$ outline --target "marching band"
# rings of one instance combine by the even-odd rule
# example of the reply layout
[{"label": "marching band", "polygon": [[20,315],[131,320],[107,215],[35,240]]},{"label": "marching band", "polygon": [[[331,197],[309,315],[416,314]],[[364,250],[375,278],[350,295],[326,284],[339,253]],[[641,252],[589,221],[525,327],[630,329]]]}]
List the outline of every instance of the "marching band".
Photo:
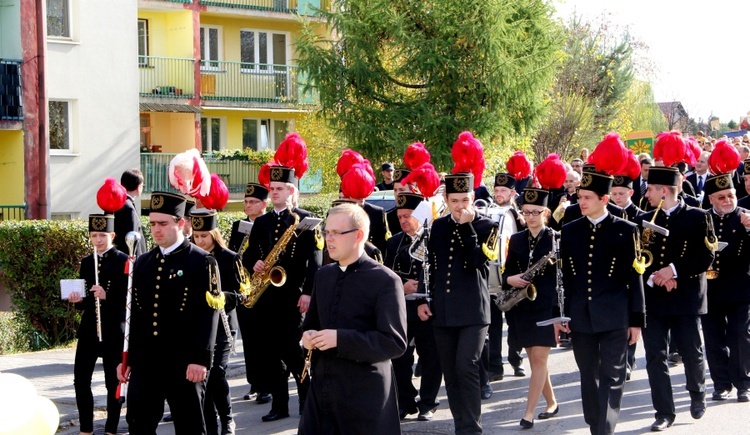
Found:
[{"label": "marching band", "polygon": [[[696,151],[678,131],[658,135],[653,158],[632,155],[617,134],[608,134],[585,160],[571,166],[552,153],[535,166],[522,152],[516,152],[495,179],[491,195],[482,183],[485,167],[482,143],[469,132],[462,132],[453,145],[454,170],[440,178],[423,143],[406,147],[402,169],[387,163],[380,168],[387,177],[379,186],[370,163],[356,151],[344,150],[336,168],[341,178],[340,194],[323,220],[296,206],[300,179],[307,170],[307,145],[295,132],[287,136],[255,181],[247,184],[244,201],[245,219],[234,222],[228,248],[218,231],[217,210],[227,204],[220,187],[204,189],[208,176],[197,167],[174,169],[179,193],[155,192],[151,195],[149,223],[155,247],[146,252],[142,237],[132,238],[139,245],[126,256],[114,215],[130,221],[132,202],[140,193],[137,171],[123,178],[129,185],[112,200],[98,202],[107,214],[90,216],[89,232],[96,251],[80,262],[87,293],[69,297],[83,313],[75,364],[75,388],[83,435],[93,433],[91,375],[96,357],[103,356],[108,390],[106,433],[116,433],[121,403],[126,401],[130,434],[155,434],[167,400],[177,434],[232,434],[236,432],[226,372],[235,339],[242,337],[249,393],[243,399],[271,405],[263,423],[290,417],[288,376],[297,383],[300,434],[400,434],[400,421],[415,413],[419,422],[432,420],[443,378],[456,434],[482,434],[482,400],[493,394],[489,382],[503,379],[503,316],[508,326],[507,357],[515,376],[525,376],[521,353],[524,349],[531,369],[521,429],[565,413],[555,397],[547,361],[551,351],[567,333],[579,371],[584,419],[592,434],[614,434],[627,381],[635,368],[635,346],[642,336],[655,420],[649,430],[666,431],[677,419],[669,373],[671,344],[683,359],[692,419],[699,419],[706,413],[706,365],[712,374],[712,400],[728,400],[734,388],[738,402],[750,402],[750,212],[734,187],[748,182],[750,163],[732,145],[720,140],[711,153]],[[388,210],[369,204],[365,198],[384,185],[395,192],[395,208]],[[116,396],[117,380],[127,386],[127,397]],[[541,413],[535,413],[541,396],[546,402]],[[418,389],[412,382],[414,375],[422,377]],[[127,232],[141,230],[134,220]],[[416,350],[420,374],[414,372]]]}]

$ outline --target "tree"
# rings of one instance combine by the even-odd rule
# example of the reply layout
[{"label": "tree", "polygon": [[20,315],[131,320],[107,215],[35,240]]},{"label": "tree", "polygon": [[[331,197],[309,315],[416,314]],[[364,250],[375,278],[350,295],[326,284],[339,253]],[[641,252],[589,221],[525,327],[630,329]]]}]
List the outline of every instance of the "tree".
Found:
[{"label": "tree", "polygon": [[623,134],[633,131],[641,131],[648,130],[657,133],[667,130],[667,122],[659,106],[655,101],[653,91],[649,82],[638,80],[634,80],[626,93],[624,98],[617,106],[617,114],[610,125],[610,130],[617,131]]},{"label": "tree", "polygon": [[372,161],[398,160],[407,144],[416,141],[424,142],[433,156],[433,162],[439,170],[450,170],[450,147],[462,130],[469,130],[485,143],[496,142],[500,136],[521,134],[534,128],[543,114],[543,94],[549,86],[559,45],[558,28],[552,19],[548,2],[541,0],[467,0],[459,2],[438,0],[336,0],[329,12],[320,12],[328,23],[330,35],[323,35],[311,25],[304,27],[297,45],[298,63],[309,74],[310,85],[319,91],[322,115],[343,136],[348,146],[361,152]]}]

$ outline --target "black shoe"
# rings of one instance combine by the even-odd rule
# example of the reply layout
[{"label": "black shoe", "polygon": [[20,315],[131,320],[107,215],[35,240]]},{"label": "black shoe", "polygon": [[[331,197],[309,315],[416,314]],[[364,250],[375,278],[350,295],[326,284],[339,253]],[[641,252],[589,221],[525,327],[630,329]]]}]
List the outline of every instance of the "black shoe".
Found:
[{"label": "black shoe", "polygon": [[400,420],[404,420],[408,415],[412,414],[416,414],[420,411],[419,410],[416,406],[405,409],[399,409],[399,414]]},{"label": "black shoe", "polygon": [[243,396],[243,399],[246,400],[255,400],[257,397],[258,396],[256,392],[252,390],[251,389],[248,393]]},{"label": "black shoe", "polygon": [[737,401],[740,402],[750,402],[750,390],[739,390],[737,394]]},{"label": "black shoe", "polygon": [[289,416],[288,410],[287,412],[280,412],[274,411],[272,410],[269,414],[262,416],[262,421],[265,422],[270,422],[279,420],[284,418],[288,418]]},{"label": "black shoe", "polygon": [[172,422],[173,420],[172,414],[170,413],[163,417],[162,421],[165,422]]},{"label": "black shoe", "polygon": [[223,422],[222,425],[221,435],[234,435],[235,433],[236,425],[234,420],[232,419],[231,419],[226,422]]},{"label": "black shoe", "polygon": [[434,415],[433,411],[429,410],[425,411],[420,411],[418,415],[418,421],[430,421],[433,419]]},{"label": "black shoe", "polygon": [[667,429],[672,426],[673,423],[674,422],[666,418],[662,417],[661,418],[657,418],[655,422],[651,425],[651,431],[663,431]]},{"label": "black shoe", "polygon": [[481,387],[481,396],[483,400],[486,400],[492,397],[493,393],[493,389],[492,388],[489,384],[486,384]]},{"label": "black shoe", "polygon": [[697,397],[691,399],[690,412],[693,419],[698,419],[702,418],[705,413],[706,409],[705,395],[696,395]]},{"label": "black shoe", "polygon": [[504,376],[505,375],[501,372],[490,372],[489,374],[489,378],[490,382],[498,381],[503,380]]},{"label": "black shoe", "polygon": [[255,400],[257,404],[264,404],[269,403],[272,399],[272,398],[271,394],[265,393],[258,393],[256,398]]},{"label": "black shoe", "polygon": [[631,380],[631,376],[632,370],[629,368],[627,368],[626,371],[626,375],[625,379],[626,381],[630,381]]},{"label": "black shoe", "polygon": [[668,361],[673,364],[678,364],[682,363],[682,357],[679,353],[675,352],[671,352],[668,357]]},{"label": "black shoe", "polygon": [[514,367],[514,376],[519,377],[525,377],[526,375],[525,369],[521,366],[516,366],[518,367]]},{"label": "black shoe", "polygon": [[555,411],[549,412],[543,412],[538,415],[538,419],[543,420],[551,418],[558,414],[559,410],[559,403],[554,410]]},{"label": "black shoe", "polygon": [[717,390],[713,392],[712,396],[712,400],[717,401],[723,401],[728,399],[730,395],[730,391],[726,390]]},{"label": "black shoe", "polygon": [[520,425],[522,428],[523,429],[529,429],[533,428],[534,424],[534,421],[528,421],[524,419],[522,419],[521,418]]}]

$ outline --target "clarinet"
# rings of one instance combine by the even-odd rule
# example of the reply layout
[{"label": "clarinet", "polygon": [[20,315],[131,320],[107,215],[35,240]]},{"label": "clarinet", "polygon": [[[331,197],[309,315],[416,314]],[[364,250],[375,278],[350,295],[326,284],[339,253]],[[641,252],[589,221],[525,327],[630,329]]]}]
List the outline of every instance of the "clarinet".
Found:
[{"label": "clarinet", "polygon": [[556,323],[560,323],[565,327],[571,318],[564,316],[564,295],[562,267],[562,260],[560,254],[560,239],[553,236],[553,248],[556,254],[557,259],[556,263],[556,289],[558,300],[558,304],[560,315],[559,317],[537,322],[537,326],[548,326]]},{"label": "clarinet", "polygon": [[[95,295],[91,295],[94,297],[95,304],[96,326],[98,341],[102,343],[102,335],[101,312],[101,307],[99,298]],[[98,254],[95,247],[94,248],[93,254],[95,273],[95,285],[99,287],[99,279],[98,275],[99,271],[98,262]]]}]

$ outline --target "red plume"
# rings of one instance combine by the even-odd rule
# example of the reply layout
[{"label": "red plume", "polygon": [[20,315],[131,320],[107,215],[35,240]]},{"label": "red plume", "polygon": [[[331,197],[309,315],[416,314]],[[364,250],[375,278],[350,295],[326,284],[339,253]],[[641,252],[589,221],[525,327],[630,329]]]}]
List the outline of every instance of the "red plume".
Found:
[{"label": "red plume", "polygon": [[353,150],[349,149],[344,149],[342,154],[337,163],[336,170],[340,178],[343,178],[344,174],[355,164],[364,162],[363,156],[359,153]]},{"label": "red plume", "polygon": [[287,134],[286,138],[279,145],[274,156],[274,160],[283,166],[294,168],[296,178],[301,178],[307,170],[309,166],[307,155],[307,145],[297,132]]},{"label": "red plume", "polygon": [[533,167],[532,163],[522,151],[516,151],[509,159],[506,164],[506,169],[509,174],[518,180],[524,179],[531,174]]},{"label": "red plume", "polygon": [[372,173],[372,169],[369,164],[361,163],[354,163],[351,167],[344,175],[341,181],[340,189],[344,197],[359,200],[363,199],[370,195],[374,190],[375,186],[375,179]]},{"label": "red plume", "polygon": [[453,145],[451,153],[454,161],[453,174],[464,172],[470,172],[474,174],[474,189],[478,188],[482,181],[482,177],[486,164],[483,155],[483,146],[480,141],[473,136],[468,130],[460,133],[458,139]]},{"label": "red plume", "polygon": [[103,184],[97,192],[96,197],[97,203],[100,208],[107,213],[113,213],[121,209],[125,204],[127,196],[127,190],[113,178],[106,178]]},{"label": "red plume", "polygon": [[547,190],[557,189],[563,186],[567,175],[567,171],[564,163],[560,159],[558,155],[553,153],[548,156],[545,160],[538,165],[535,170],[535,175],[541,187]]},{"label": "red plume", "polygon": [[365,159],[363,162],[365,168],[372,177],[374,179],[376,179],[374,172],[374,171],[369,160]]},{"label": "red plume", "polygon": [[636,156],[632,150],[628,150],[628,157],[627,162],[624,168],[622,169],[621,174],[626,176],[633,180],[635,180],[641,173],[641,168]]},{"label": "red plume", "polygon": [[425,163],[430,162],[431,155],[422,142],[416,142],[409,145],[405,151],[404,156],[404,164],[410,171],[414,171]]},{"label": "red plume", "polygon": [[662,132],[656,137],[656,141],[653,152],[655,160],[661,160],[666,167],[670,167],[686,160],[688,152],[688,148],[687,144],[681,135],[680,131],[673,130],[669,132]]},{"label": "red plume", "polygon": [[282,166],[278,162],[272,161],[261,166],[258,176],[258,182],[266,188],[270,188],[270,168],[274,166]]},{"label": "red plume", "polygon": [[692,167],[696,164],[697,160],[702,152],[702,150],[698,143],[698,142],[695,138],[691,136],[686,141],[688,149],[686,161],[687,164]]},{"label": "red plume", "polygon": [[708,161],[708,165],[711,173],[716,175],[728,173],[738,168],[741,162],[741,157],[736,148],[724,140],[721,140],[716,142],[714,149],[710,155]]},{"label": "red plume", "polygon": [[183,193],[194,197],[208,194],[210,187],[210,173],[199,151],[195,147],[184,152],[177,154],[170,162],[168,173],[170,184],[176,189]]},{"label": "red plume", "polygon": [[214,173],[215,174],[211,174],[211,186],[208,195],[198,197],[205,208],[209,209],[218,210],[223,209],[227,204],[229,197],[228,188],[218,175]]},{"label": "red plume", "polygon": [[614,133],[609,133],[604,138],[597,146],[588,159],[588,162],[594,165],[597,171],[610,175],[619,174],[623,169],[627,162],[628,152],[618,134]]},{"label": "red plume", "polygon": [[420,192],[425,198],[429,198],[433,196],[440,185],[440,179],[439,175],[431,163],[428,162],[415,169],[407,176],[402,179],[401,183],[405,185],[410,183],[415,182]]}]

